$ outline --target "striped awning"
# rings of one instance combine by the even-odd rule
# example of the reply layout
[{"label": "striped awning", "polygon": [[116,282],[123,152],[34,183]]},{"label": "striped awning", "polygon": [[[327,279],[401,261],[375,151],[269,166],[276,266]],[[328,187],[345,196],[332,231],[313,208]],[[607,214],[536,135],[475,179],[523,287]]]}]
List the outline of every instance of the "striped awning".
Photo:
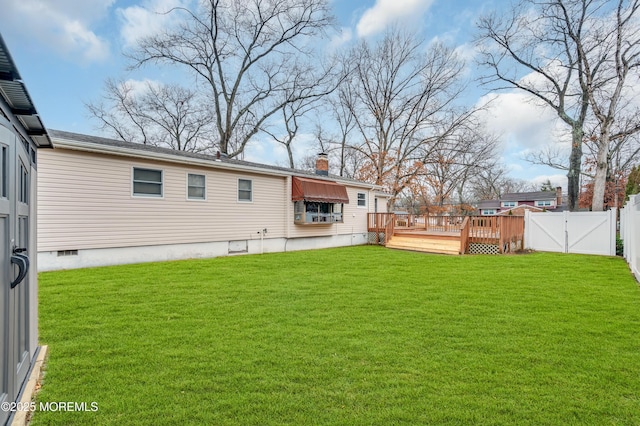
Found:
[{"label": "striped awning", "polygon": [[345,186],[335,182],[299,177],[292,177],[292,201],[301,201],[327,203],[341,203],[348,204],[349,200]]}]

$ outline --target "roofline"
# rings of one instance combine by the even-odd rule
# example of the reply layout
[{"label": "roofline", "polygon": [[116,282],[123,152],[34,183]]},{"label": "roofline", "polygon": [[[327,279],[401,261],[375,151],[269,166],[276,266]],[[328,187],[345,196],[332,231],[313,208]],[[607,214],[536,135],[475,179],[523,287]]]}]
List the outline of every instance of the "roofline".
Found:
[{"label": "roofline", "polygon": [[378,190],[381,186],[365,182],[340,178],[335,176],[329,176],[315,175],[299,172],[294,169],[284,169],[280,170],[263,167],[257,163],[255,165],[231,163],[218,159],[213,158],[209,159],[190,157],[180,155],[167,152],[160,152],[149,150],[142,150],[134,148],[118,146],[106,145],[86,141],[82,141],[56,136],[52,136],[55,148],[66,149],[87,152],[102,154],[107,154],[145,159],[149,159],[189,165],[195,165],[210,168],[217,168],[227,170],[238,170],[258,174],[282,177],[294,176],[334,182],[339,182],[345,185],[368,188],[372,190]]},{"label": "roofline", "polygon": [[545,211],[545,209],[540,207],[530,205],[526,204],[522,204],[517,206],[509,208],[505,210],[501,210],[497,215],[503,215],[503,213],[507,213],[510,211],[518,209],[535,209],[541,211],[539,212]]},{"label": "roofline", "polygon": [[[2,101],[0,108],[4,109],[14,117],[9,119],[14,124],[20,124],[22,136],[29,139],[39,148],[47,147],[48,148],[52,147],[51,139],[44,125],[24,82],[23,82],[17,67],[7,46],[1,34],[0,35],[0,55],[4,56],[8,68],[0,73],[0,81],[16,84],[14,89],[20,90],[26,104],[20,108],[13,106],[16,101],[16,96],[6,92],[0,87],[0,97]],[[25,117],[29,117],[31,121],[36,120],[36,125],[25,120]]]}]

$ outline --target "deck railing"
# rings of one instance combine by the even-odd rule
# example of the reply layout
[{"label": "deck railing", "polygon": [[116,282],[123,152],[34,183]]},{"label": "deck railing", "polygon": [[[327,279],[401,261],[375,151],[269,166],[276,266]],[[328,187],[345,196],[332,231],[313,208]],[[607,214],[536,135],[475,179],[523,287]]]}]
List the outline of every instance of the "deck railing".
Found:
[{"label": "deck railing", "polygon": [[469,253],[469,247],[471,243],[481,244],[498,245],[499,253],[506,253],[518,250],[524,248],[524,217],[520,216],[474,216],[465,221],[461,229],[461,253]]},{"label": "deck railing", "polygon": [[469,253],[470,243],[480,244],[497,245],[500,253],[508,253],[524,248],[524,217],[520,216],[437,216],[385,213],[368,213],[368,232],[375,232],[375,244],[386,244],[396,231],[419,230],[440,233],[460,233],[460,253]]},{"label": "deck railing", "polygon": [[437,232],[460,232],[461,226],[465,216],[454,216],[442,215],[438,216],[395,213],[395,226],[399,228],[420,229]]}]

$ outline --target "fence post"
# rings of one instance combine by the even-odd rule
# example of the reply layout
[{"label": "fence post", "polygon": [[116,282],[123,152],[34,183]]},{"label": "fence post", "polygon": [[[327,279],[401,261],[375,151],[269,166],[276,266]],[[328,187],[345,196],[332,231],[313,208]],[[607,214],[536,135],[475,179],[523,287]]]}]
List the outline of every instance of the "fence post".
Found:
[{"label": "fence post", "polygon": [[615,257],[616,253],[616,249],[617,223],[617,208],[612,208],[609,212],[610,230],[611,234],[610,243],[610,255]]},{"label": "fence post", "polygon": [[524,250],[529,249],[531,248],[529,244],[530,238],[530,234],[529,236],[530,231],[531,211],[527,209],[526,209],[524,213],[524,230],[523,235],[524,233],[523,240],[524,238],[523,247]]}]

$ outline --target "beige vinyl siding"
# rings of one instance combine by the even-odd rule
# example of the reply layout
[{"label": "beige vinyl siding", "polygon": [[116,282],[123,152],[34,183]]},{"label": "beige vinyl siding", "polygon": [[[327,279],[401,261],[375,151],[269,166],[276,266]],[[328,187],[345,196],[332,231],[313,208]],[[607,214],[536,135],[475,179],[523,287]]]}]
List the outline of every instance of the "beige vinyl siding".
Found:
[{"label": "beige vinyl siding", "polygon": [[[39,180],[38,251],[45,251],[138,246],[164,244],[259,239],[258,231],[267,228],[269,238],[285,237],[287,209],[291,201],[285,199],[287,178],[202,167],[178,165],[169,162],[153,161],[113,155],[98,154],[60,148],[39,152]],[[133,167],[163,170],[163,198],[132,196],[132,179]],[[205,174],[207,200],[195,202],[186,199],[187,173]],[[251,179],[253,183],[253,201],[248,203],[237,202],[237,178]]]}]

